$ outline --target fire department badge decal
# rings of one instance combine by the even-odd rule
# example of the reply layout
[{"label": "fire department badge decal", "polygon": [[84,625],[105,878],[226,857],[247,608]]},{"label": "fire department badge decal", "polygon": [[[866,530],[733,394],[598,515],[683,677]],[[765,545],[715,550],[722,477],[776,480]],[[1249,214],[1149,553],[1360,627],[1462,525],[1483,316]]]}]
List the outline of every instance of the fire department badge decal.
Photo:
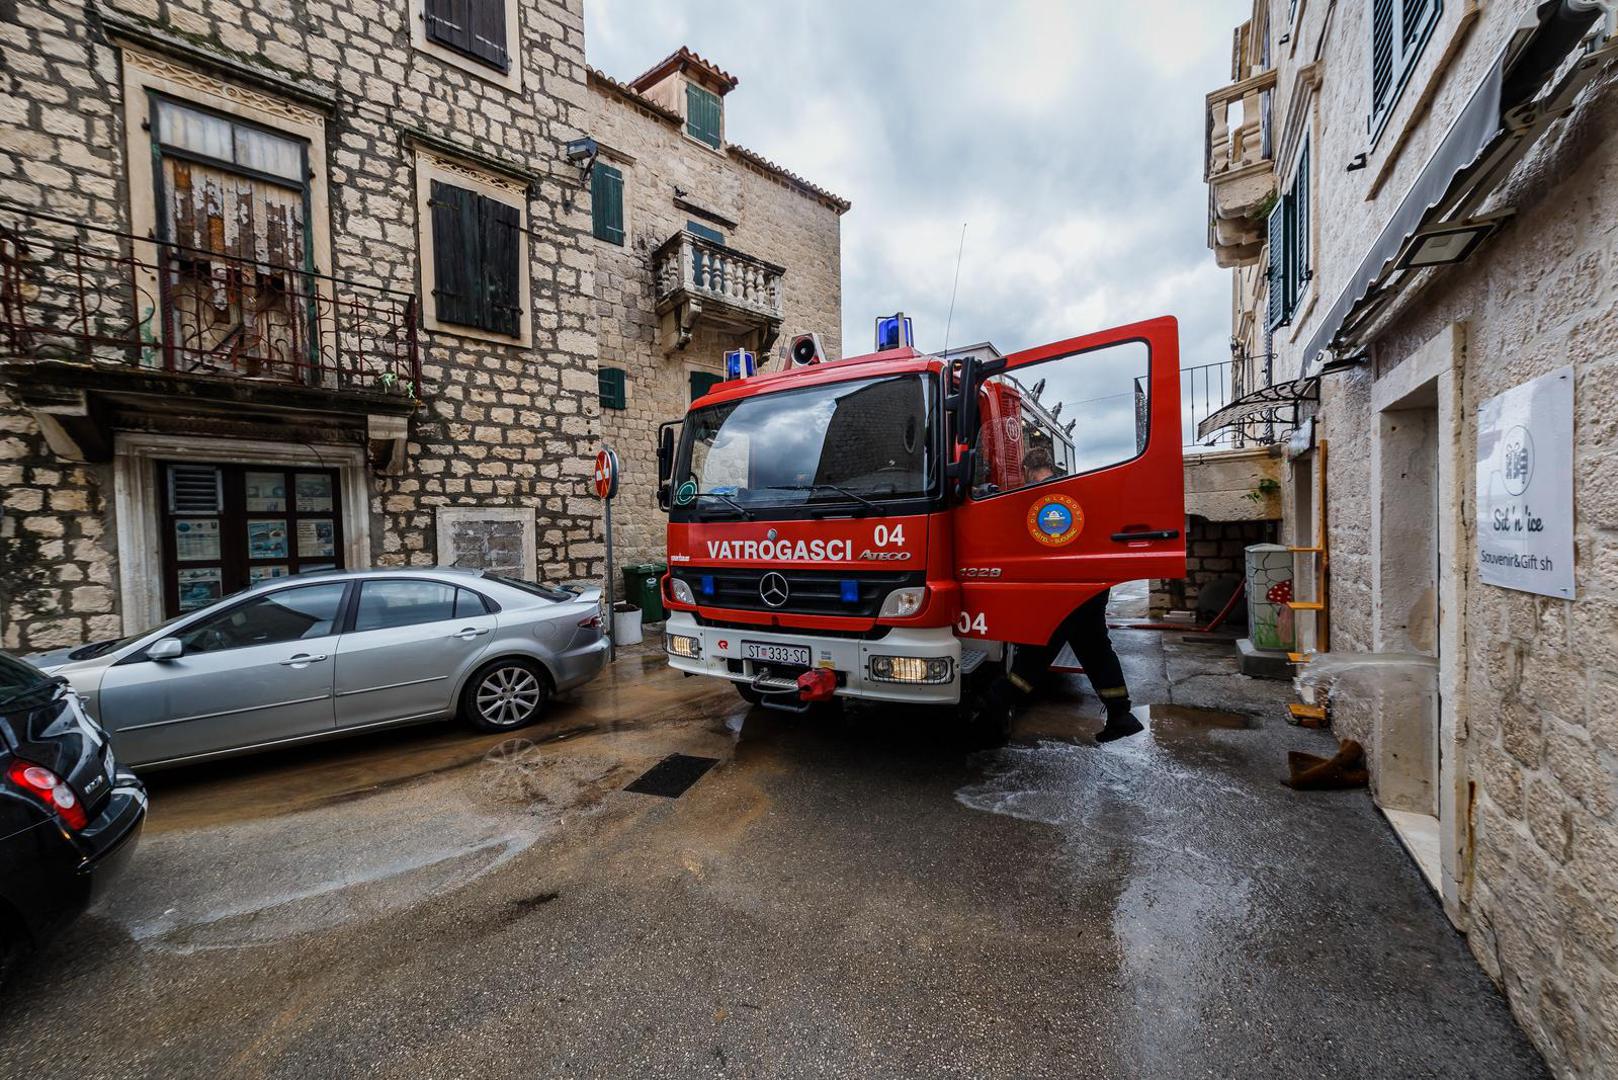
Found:
[{"label": "fire department badge decal", "polygon": [[1027,519],[1027,527],[1030,534],[1036,541],[1048,546],[1061,546],[1069,543],[1078,537],[1083,528],[1084,517],[1081,505],[1063,495],[1048,495],[1036,501],[1030,509]]}]

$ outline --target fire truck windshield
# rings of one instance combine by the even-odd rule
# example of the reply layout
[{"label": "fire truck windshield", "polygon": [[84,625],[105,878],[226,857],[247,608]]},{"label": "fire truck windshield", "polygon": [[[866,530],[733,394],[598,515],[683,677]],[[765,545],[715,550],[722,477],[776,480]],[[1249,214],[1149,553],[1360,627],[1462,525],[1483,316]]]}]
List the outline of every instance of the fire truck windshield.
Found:
[{"label": "fire truck windshield", "polygon": [[894,501],[924,498],[936,491],[938,457],[934,379],[931,375],[909,374],[783,390],[695,410],[685,418],[683,439],[675,474],[673,498],[675,510],[753,513],[761,509],[845,503],[883,510]]}]

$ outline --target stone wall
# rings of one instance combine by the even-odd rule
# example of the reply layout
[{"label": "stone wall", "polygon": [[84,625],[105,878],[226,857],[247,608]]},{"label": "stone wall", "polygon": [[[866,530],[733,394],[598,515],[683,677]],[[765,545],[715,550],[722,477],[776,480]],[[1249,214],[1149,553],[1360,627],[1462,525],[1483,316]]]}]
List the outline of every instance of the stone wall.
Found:
[{"label": "stone wall", "polygon": [[[1453,597],[1440,611],[1441,671],[1455,681],[1444,693],[1446,756],[1457,780],[1439,825],[1457,874],[1444,899],[1485,971],[1501,986],[1514,1013],[1558,1077],[1607,1077],[1618,1052],[1618,713],[1618,407],[1618,86],[1612,73],[1538,143],[1488,206],[1511,205],[1518,214],[1470,260],[1447,271],[1378,332],[1369,366],[1325,376],[1317,434],[1327,443],[1332,651],[1367,652],[1384,646],[1389,611],[1411,601],[1395,593],[1409,561],[1428,554],[1379,547],[1375,524],[1389,500],[1399,500],[1396,471],[1374,472],[1380,421],[1372,400],[1458,324],[1464,344],[1453,362],[1455,427],[1441,433],[1440,452],[1455,455],[1454,482],[1439,494],[1439,528],[1455,528],[1439,585]],[[1328,31],[1319,87],[1303,114],[1316,162],[1345,163],[1366,152],[1364,169],[1314,168],[1313,281],[1298,318],[1275,333],[1276,370],[1298,371],[1301,348],[1522,14],[1522,5],[1444,5],[1442,18],[1379,142],[1365,146],[1366,35],[1355,20]],[[1486,399],[1568,363],[1575,369],[1574,487],[1577,599],[1568,601],[1497,588],[1477,580],[1475,516],[1476,415]],[[1329,6],[1301,5],[1301,27],[1276,26],[1271,39],[1280,70],[1274,113],[1281,125],[1310,79],[1295,77],[1312,57],[1273,42],[1289,29],[1291,42],[1316,42]],[[1243,273],[1240,287],[1250,316],[1262,301],[1255,274]],[[1287,4],[1272,3],[1276,24],[1285,22]]]},{"label": "stone wall", "polygon": [[[1169,612],[1199,610],[1199,595],[1209,583],[1222,579],[1241,580],[1245,571],[1245,549],[1254,544],[1278,542],[1279,522],[1271,520],[1220,522],[1193,515],[1187,517],[1187,576],[1182,579],[1153,580],[1150,595],[1150,611],[1154,618]],[[1244,624],[1244,610],[1231,615],[1237,625]]]},{"label": "stone wall", "polygon": [[722,373],[724,351],[747,344],[746,334],[720,332],[702,323],[687,348],[666,353],[659,336],[652,272],[652,252],[692,220],[723,232],[727,245],[783,268],[784,325],[767,361],[779,362],[792,335],[817,332],[831,358],[841,355],[840,216],[846,207],[784,175],[762,168],[732,147],[719,152],[684,135],[683,125],[635,101],[633,94],[609,80],[592,75],[590,133],[604,146],[603,159],[623,173],[626,239],[622,246],[594,240],[597,269],[595,311],[599,328],[600,364],[626,369],[627,408],[601,410],[602,438],[616,449],[625,470],[614,512],[615,562],[663,562],[665,555],[664,517],[655,504],[657,425],[682,417],[690,401],[690,372]]},{"label": "stone wall", "polygon": [[[533,346],[501,345],[446,331],[423,332],[424,407],[412,422],[408,464],[400,476],[372,476],[372,559],[386,565],[434,563],[433,509],[443,505],[531,506],[536,514],[540,574],[555,581],[595,578],[604,572],[597,503],[588,492],[589,461],[600,433],[596,405],[594,286],[588,198],[561,147],[587,128],[582,0],[519,0],[521,93],[411,47],[411,3],[260,3],[250,0],[116,0],[99,8],[111,18],[137,22],[182,49],[164,55],[189,66],[188,51],[205,53],[303,87],[335,103],[326,125],[327,184],[334,274],[413,293],[421,287],[411,128],[534,177],[527,205]],[[7,53],[0,104],[0,201],[127,229],[130,200],[150,193],[128,191],[119,48],[87,4],[12,5],[0,19],[0,46]],[[64,463],[50,451],[30,417],[0,391],[0,475],[5,491],[0,531],[0,646],[25,651],[138,628],[121,626],[110,470]]]}]

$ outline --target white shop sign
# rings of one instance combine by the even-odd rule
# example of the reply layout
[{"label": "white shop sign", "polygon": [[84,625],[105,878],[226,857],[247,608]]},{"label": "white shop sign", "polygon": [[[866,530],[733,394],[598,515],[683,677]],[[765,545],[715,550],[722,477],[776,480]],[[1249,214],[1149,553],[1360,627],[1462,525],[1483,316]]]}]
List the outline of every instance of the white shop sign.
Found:
[{"label": "white shop sign", "polygon": [[1477,457],[1477,523],[1480,579],[1486,584],[1570,599],[1574,597],[1573,478],[1573,370],[1567,366],[1486,401],[1479,410]]}]

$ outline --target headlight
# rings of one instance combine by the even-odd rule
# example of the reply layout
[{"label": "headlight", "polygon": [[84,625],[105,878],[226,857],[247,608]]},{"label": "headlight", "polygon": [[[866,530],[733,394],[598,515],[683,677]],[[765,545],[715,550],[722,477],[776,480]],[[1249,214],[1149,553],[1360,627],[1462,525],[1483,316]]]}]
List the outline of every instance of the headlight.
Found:
[{"label": "headlight", "polygon": [[870,658],[869,673],[871,678],[878,681],[934,684],[951,681],[953,667],[951,659],[947,657],[927,658],[877,655]]},{"label": "headlight", "polygon": [[674,600],[681,603],[695,605],[694,597],[689,584],[674,576],[671,580],[671,593]]},{"label": "headlight", "polygon": [[925,600],[927,590],[925,586],[898,589],[889,593],[885,599],[879,613],[879,618],[901,618],[916,614],[921,608]]},{"label": "headlight", "polygon": [[666,640],[666,651],[672,655],[694,659],[701,657],[701,649],[700,640],[696,637],[680,635],[667,635]]}]

